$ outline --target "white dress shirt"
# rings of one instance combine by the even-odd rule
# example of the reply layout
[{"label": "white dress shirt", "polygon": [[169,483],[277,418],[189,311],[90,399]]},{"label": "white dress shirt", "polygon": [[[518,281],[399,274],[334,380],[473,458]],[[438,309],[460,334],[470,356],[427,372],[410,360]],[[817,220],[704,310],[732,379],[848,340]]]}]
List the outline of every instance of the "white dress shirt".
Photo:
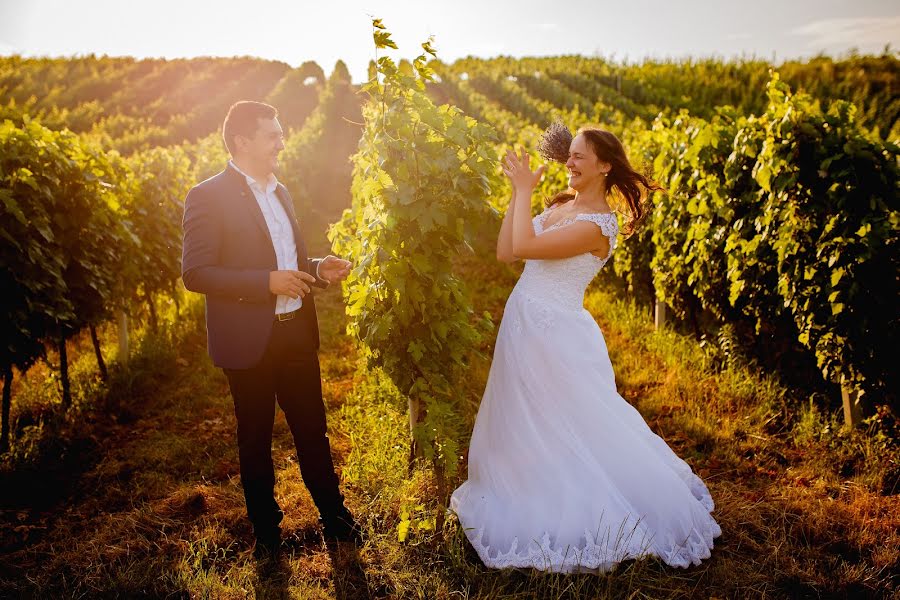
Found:
[{"label": "white dress shirt", "polygon": [[[297,248],[290,219],[275,192],[278,182],[274,175],[270,173],[265,187],[260,183],[237,167],[230,159],[229,164],[244,176],[261,210],[268,228],[273,243],[277,261],[278,270],[299,270]],[[277,295],[275,313],[279,314],[293,311],[302,307],[302,297],[294,298],[284,295]]]}]

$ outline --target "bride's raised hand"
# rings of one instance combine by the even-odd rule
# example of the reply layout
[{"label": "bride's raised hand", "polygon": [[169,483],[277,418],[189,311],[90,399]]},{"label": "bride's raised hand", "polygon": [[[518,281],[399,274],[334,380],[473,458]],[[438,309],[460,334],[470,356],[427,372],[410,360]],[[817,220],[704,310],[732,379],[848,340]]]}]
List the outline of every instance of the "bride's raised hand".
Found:
[{"label": "bride's raised hand", "polygon": [[521,156],[508,149],[503,162],[503,171],[510,180],[514,188],[531,190],[536,187],[546,169],[545,165],[540,165],[536,171],[531,171],[530,166],[530,157],[523,147],[520,147],[521,151]]}]

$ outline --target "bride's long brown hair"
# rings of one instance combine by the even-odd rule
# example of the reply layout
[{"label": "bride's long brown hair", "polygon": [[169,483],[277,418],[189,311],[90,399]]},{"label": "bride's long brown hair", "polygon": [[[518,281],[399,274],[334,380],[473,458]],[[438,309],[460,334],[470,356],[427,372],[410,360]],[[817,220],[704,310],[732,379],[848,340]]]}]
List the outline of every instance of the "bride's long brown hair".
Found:
[{"label": "bride's long brown hair", "polygon": [[[576,132],[583,135],[599,160],[612,164],[611,169],[605,178],[606,192],[615,194],[623,199],[628,208],[629,218],[625,225],[625,233],[630,236],[643,224],[649,212],[649,204],[647,200],[647,194],[652,191],[666,191],[658,183],[638,172],[631,166],[622,144],[614,134],[604,129],[593,127],[583,127]],[[556,194],[545,202],[548,207],[558,203],[564,203],[575,198],[575,192],[571,188]]]}]

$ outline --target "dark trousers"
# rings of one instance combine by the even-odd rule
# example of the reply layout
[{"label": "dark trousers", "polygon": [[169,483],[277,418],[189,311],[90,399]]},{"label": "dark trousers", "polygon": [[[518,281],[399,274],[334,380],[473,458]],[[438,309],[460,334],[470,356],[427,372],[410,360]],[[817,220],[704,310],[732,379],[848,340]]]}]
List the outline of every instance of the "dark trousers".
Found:
[{"label": "dark trousers", "polygon": [[276,399],[283,411],[292,434],[303,480],[323,518],[338,513],[344,504],[333,465],[327,433],[318,357],[309,340],[308,324],[298,317],[287,321],[276,321],[267,347],[260,363],[250,369],[224,369],[233,396],[237,426],[241,480],[247,507],[247,513],[257,535],[263,535],[274,530],[283,518],[283,512],[274,497],[275,478],[271,452]]}]

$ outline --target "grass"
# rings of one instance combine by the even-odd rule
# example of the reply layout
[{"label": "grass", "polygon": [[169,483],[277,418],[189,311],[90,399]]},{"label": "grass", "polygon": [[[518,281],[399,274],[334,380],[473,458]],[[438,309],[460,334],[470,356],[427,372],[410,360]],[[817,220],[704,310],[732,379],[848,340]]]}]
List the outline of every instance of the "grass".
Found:
[{"label": "grass", "polygon": [[[98,382],[89,345],[78,339],[72,353],[76,405],[66,418],[51,418],[56,391],[49,370],[41,366],[18,384],[13,413],[34,414],[47,405],[45,418],[23,429],[0,474],[3,518],[0,597],[33,598],[155,597],[436,598],[887,598],[898,593],[900,554],[900,507],[896,493],[897,448],[871,427],[843,433],[837,414],[740,361],[725,361],[711,348],[666,328],[656,332],[643,310],[605,288],[601,277],[585,299],[607,340],[620,394],[639,409],[649,424],[709,485],[723,532],[707,562],[686,570],[670,568],[654,560],[628,561],[607,576],[563,575],[524,570],[493,571],[482,566],[455,520],[448,518],[443,531],[434,532],[434,484],[427,469],[407,474],[407,404],[382,374],[365,370],[344,332],[343,304],[335,289],[320,294],[317,300],[322,334],[321,363],[332,445],[348,503],[365,528],[365,544],[358,550],[325,548],[315,527],[317,514],[299,473],[291,436],[282,412],[277,412],[273,447],[277,498],[285,510],[286,556],[279,564],[258,563],[251,554],[252,539],[239,480],[233,409],[224,376],[207,361],[201,303],[194,297],[175,320],[170,310],[160,333],[142,333],[129,369],[113,364],[110,383]],[[519,268],[469,259],[463,261],[479,311],[489,310],[497,322]],[[469,434],[490,364],[476,360],[460,389],[460,410]],[[398,542],[399,527],[408,528],[406,542]],[[492,339],[481,348],[490,356]]]}]

